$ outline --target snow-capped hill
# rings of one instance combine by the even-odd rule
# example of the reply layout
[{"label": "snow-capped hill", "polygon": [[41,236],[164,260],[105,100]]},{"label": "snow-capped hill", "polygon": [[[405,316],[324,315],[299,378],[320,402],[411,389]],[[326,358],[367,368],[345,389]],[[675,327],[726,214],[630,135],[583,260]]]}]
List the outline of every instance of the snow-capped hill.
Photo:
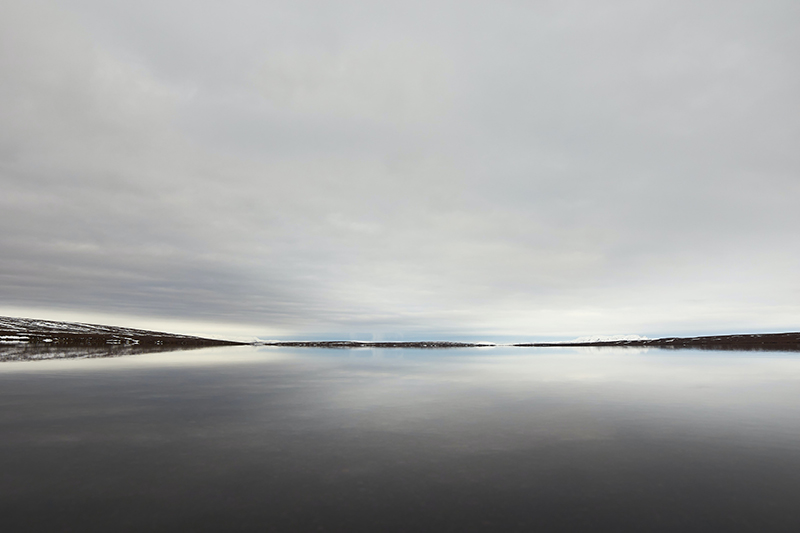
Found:
[{"label": "snow-capped hill", "polygon": [[172,345],[203,346],[240,344],[232,342],[185,335],[113,326],[10,317],[0,317],[0,344],[45,344],[90,346],[106,344],[147,345]]}]

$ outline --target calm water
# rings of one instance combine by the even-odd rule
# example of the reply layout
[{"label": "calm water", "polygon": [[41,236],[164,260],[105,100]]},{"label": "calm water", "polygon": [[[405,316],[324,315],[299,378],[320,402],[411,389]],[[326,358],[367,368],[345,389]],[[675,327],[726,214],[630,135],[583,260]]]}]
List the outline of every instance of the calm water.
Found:
[{"label": "calm water", "polygon": [[800,354],[786,353],[505,348],[458,350],[330,350],[236,347],[91,359],[0,363],[0,514],[3,531],[458,531],[800,531]]}]

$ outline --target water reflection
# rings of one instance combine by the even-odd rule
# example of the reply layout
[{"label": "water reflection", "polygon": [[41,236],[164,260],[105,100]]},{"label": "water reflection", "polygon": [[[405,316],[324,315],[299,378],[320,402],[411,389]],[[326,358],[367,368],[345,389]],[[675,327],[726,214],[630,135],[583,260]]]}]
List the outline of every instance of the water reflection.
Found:
[{"label": "water reflection", "polygon": [[77,346],[62,346],[55,344],[41,344],[16,343],[12,344],[0,344],[0,362],[23,361],[37,361],[59,359],[76,359],[111,358],[150,353],[160,353],[180,350],[197,349],[192,347],[153,345],[132,345],[120,344]]},{"label": "water reflection", "polygon": [[793,531],[800,524],[795,495],[800,494],[800,355],[784,353],[598,350],[509,348],[433,351],[391,349],[331,350],[238,347],[78,361],[49,361],[0,365],[0,513],[16,530],[383,531],[479,531],[586,530]]}]

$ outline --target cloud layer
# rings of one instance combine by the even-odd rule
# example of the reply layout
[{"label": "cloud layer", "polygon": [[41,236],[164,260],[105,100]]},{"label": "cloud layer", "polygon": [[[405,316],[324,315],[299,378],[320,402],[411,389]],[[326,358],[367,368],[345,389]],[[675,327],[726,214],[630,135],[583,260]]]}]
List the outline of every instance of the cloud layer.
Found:
[{"label": "cloud layer", "polygon": [[300,336],[451,337],[565,336],[628,333],[651,335],[800,328],[800,151],[799,6],[794,2],[418,2],[105,2],[65,0],[50,3],[9,1],[0,6],[0,220],[0,301],[5,307],[250,325],[254,334]]}]

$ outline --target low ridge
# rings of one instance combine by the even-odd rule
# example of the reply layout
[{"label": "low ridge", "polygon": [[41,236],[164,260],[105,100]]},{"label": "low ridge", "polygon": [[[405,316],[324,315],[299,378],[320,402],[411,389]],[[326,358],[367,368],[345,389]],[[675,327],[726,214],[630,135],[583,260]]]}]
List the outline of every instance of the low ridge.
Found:
[{"label": "low ridge", "polygon": [[545,347],[566,346],[583,346],[610,347],[614,346],[647,347],[682,349],[691,348],[725,350],[749,350],[800,351],[800,332],[789,332],[785,333],[745,334],[687,337],[670,337],[654,339],[627,339],[600,341],[570,342],[554,343],[530,343],[516,344],[513,346]]},{"label": "low ridge", "polygon": [[240,345],[244,343],[177,334],[121,327],[91,324],[53,321],[24,318],[0,317],[0,344],[45,344],[67,346],[132,345],[149,346],[207,346]]}]

